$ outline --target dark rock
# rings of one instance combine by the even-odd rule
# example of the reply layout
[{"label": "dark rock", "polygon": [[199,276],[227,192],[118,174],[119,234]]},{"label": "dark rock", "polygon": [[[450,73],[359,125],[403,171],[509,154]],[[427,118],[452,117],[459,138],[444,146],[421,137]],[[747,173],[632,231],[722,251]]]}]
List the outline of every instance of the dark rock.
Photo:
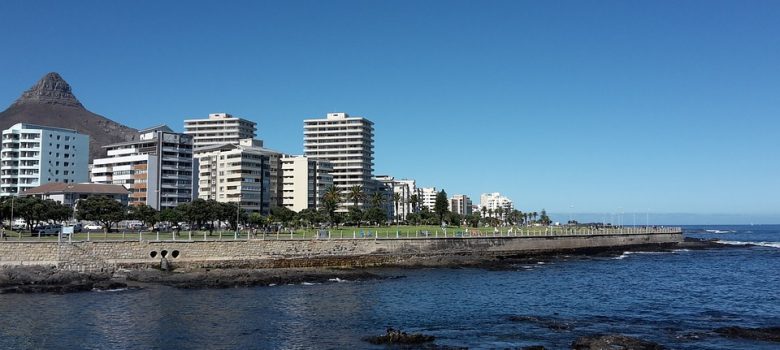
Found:
[{"label": "dark rock", "polygon": [[595,336],[583,336],[578,338],[571,344],[571,348],[575,350],[659,350],[664,349],[664,347],[656,343],[622,335],[597,335]]},{"label": "dark rock", "polygon": [[536,345],[532,346],[527,346],[520,349],[522,350],[545,350],[547,349],[543,346],[539,345]]},{"label": "dark rock", "polygon": [[767,341],[780,342],[780,327],[752,328],[746,328],[733,326],[731,327],[724,327],[716,329],[715,332],[726,337],[735,338],[741,338],[746,339]]},{"label": "dark rock", "polygon": [[534,324],[546,327],[554,331],[568,331],[573,329],[575,327],[571,324],[557,319],[540,317],[534,316],[511,316],[507,319],[512,322],[529,323]]},{"label": "dark rock", "polygon": [[376,345],[387,344],[385,345],[400,344],[406,345],[415,344],[421,344],[434,341],[435,337],[418,333],[409,334],[405,332],[391,328],[388,328],[385,335],[365,337],[363,340]]},{"label": "dark rock", "polygon": [[167,272],[172,270],[172,266],[168,260],[164,257],[162,257],[161,260],[160,265],[160,269]]},{"label": "dark rock", "polygon": [[17,123],[26,123],[72,129],[90,136],[90,145],[89,160],[105,156],[105,150],[101,147],[110,144],[134,140],[137,136],[137,130],[133,129],[91,112],[85,108],[72,92],[70,85],[57,73],[53,72],[47,74],[33,86],[22,94],[15,102],[4,111],[0,112],[0,129],[5,129]]}]

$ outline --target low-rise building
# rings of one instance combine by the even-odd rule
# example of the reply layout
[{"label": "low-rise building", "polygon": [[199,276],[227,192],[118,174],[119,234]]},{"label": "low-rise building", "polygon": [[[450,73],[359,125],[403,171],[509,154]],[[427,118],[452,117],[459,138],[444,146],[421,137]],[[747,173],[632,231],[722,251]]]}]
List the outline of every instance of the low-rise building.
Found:
[{"label": "low-rise building", "polygon": [[129,192],[123,185],[86,183],[70,183],[53,182],[29,189],[21,195],[26,196],[37,197],[43,199],[50,199],[73,208],[77,208],[78,201],[94,196],[105,196],[113,199],[125,205],[129,204],[128,203]]}]

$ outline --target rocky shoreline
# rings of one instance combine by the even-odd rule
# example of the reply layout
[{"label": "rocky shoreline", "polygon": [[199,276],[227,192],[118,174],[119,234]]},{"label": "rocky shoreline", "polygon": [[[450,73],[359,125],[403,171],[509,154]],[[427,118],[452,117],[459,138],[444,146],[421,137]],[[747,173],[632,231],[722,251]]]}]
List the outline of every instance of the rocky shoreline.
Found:
[{"label": "rocky shoreline", "polygon": [[[144,268],[134,269],[121,269],[114,272],[76,272],[44,266],[25,266],[0,268],[0,294],[15,293],[63,293],[126,288],[140,288],[150,284],[158,284],[178,288],[225,288],[307,283],[317,283],[342,280],[366,280],[398,277],[381,274],[382,267],[364,268],[341,268],[319,267],[297,268],[261,268],[177,269],[173,271],[166,271],[172,268],[163,260],[159,269]],[[472,256],[444,256],[434,259],[411,260],[403,264],[389,264],[384,267],[393,268],[438,267],[451,268],[469,267],[500,270],[505,269],[515,269],[517,265],[532,262],[547,262],[574,256],[584,258],[617,256],[626,251],[671,251],[677,249],[720,249],[734,247],[717,243],[715,239],[709,240],[686,238],[684,242],[671,245],[654,245],[576,250],[533,253],[478,259]]]}]

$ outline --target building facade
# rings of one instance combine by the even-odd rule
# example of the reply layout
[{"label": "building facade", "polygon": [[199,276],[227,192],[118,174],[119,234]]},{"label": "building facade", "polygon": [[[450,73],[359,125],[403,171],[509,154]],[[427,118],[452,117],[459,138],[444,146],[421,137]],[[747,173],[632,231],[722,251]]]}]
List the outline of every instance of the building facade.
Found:
[{"label": "building facade", "polygon": [[320,205],[320,201],[327,187],[333,184],[332,169],[330,162],[321,160],[317,160],[303,156],[286,156],[281,158],[282,178],[282,196],[283,206],[296,212],[299,212],[304,209],[317,209]]},{"label": "building facade", "polygon": [[[352,117],[345,113],[328,113],[325,119],[304,119],[304,155],[313,159],[330,161],[333,167],[333,184],[343,193],[347,193],[352,186],[362,186],[366,194],[366,199],[370,197],[370,192],[374,184],[372,180],[373,171],[374,149],[373,142],[374,134],[373,121],[360,117]],[[339,211],[344,212],[353,203],[350,201],[344,201]],[[363,207],[368,201],[364,200],[359,206]]]},{"label": "building facade", "polygon": [[[483,193],[480,197],[480,210],[485,207],[488,213],[492,212],[495,213],[499,207],[506,211],[513,209],[513,202],[508,197],[502,196],[498,191],[493,193]],[[494,218],[497,215],[493,214]]]},{"label": "building facade", "polygon": [[206,200],[213,200],[226,203],[238,203],[242,209],[251,212],[256,212],[266,215],[270,213],[271,178],[268,152],[261,148],[253,146],[251,142],[244,142],[239,144],[224,144],[202,147],[197,154],[199,169],[198,198]]},{"label": "building facade", "polygon": [[450,211],[457,214],[463,215],[463,216],[472,214],[472,209],[473,205],[471,199],[465,195],[459,194],[451,197],[449,201],[450,203]]},{"label": "building facade", "polygon": [[128,205],[129,192],[125,187],[120,185],[106,184],[80,183],[71,183],[51,182],[28,190],[23,193],[23,196],[30,196],[45,199],[50,199],[73,208],[77,208],[78,201],[94,196],[105,196],[113,199],[124,205]]},{"label": "building facade", "polygon": [[256,123],[242,118],[235,117],[226,113],[214,113],[209,115],[208,118],[198,119],[189,119],[184,121],[184,134],[193,136],[193,145],[195,149],[202,147],[223,144],[227,143],[232,144],[239,144],[240,139],[254,139],[256,136]]},{"label": "building facade", "polygon": [[156,209],[174,208],[182,203],[191,202],[193,191],[193,153],[192,136],[176,133],[165,125],[139,131],[139,140],[105,146],[107,153],[107,158],[94,159],[91,171],[91,181],[95,183],[114,184],[122,185],[130,191],[129,205],[137,205],[146,204]]},{"label": "building facade", "polygon": [[18,123],[2,131],[2,140],[0,152],[0,196],[16,196],[29,189],[52,182],[75,183],[88,181],[89,136],[79,133],[74,130],[22,123]]},{"label": "building facade", "polygon": [[424,187],[419,189],[418,196],[420,200],[420,208],[426,207],[429,211],[433,212],[435,207],[436,200],[436,196],[438,192],[435,187]]}]

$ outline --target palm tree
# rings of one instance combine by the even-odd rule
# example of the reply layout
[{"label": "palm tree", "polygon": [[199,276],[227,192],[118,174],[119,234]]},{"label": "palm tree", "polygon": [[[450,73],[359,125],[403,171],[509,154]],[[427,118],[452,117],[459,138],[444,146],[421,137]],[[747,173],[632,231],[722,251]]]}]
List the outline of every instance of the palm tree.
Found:
[{"label": "palm tree", "polygon": [[401,194],[397,192],[396,191],[393,195],[394,209],[395,209],[394,214],[395,221],[397,222],[399,216],[398,211],[399,207],[399,203],[401,200]]},{"label": "palm tree", "polygon": [[487,210],[486,206],[482,206],[481,210],[482,214],[482,217],[487,217],[486,214]]},{"label": "palm tree", "polygon": [[347,192],[347,198],[353,201],[354,208],[358,208],[359,203],[365,198],[365,194],[362,187],[363,186],[357,185],[350,187],[348,194]]},{"label": "palm tree", "polygon": [[531,215],[532,216],[534,221],[536,221],[537,216],[538,218],[538,213],[536,212],[532,212]]},{"label": "palm tree", "polygon": [[504,209],[503,207],[499,207],[495,209],[496,216],[497,216],[500,223],[503,223],[503,217]]},{"label": "palm tree", "polygon": [[410,203],[412,206],[413,212],[417,212],[417,211],[419,204],[420,199],[419,198],[417,194],[412,194],[410,197]]},{"label": "palm tree", "polygon": [[371,198],[371,202],[373,206],[377,208],[381,208],[383,205],[385,201],[385,197],[382,192],[377,191],[372,194]]},{"label": "palm tree", "polygon": [[335,212],[337,208],[341,201],[341,194],[339,190],[333,185],[328,187],[323,195],[322,202],[322,206],[328,215],[331,224],[335,223]]}]

